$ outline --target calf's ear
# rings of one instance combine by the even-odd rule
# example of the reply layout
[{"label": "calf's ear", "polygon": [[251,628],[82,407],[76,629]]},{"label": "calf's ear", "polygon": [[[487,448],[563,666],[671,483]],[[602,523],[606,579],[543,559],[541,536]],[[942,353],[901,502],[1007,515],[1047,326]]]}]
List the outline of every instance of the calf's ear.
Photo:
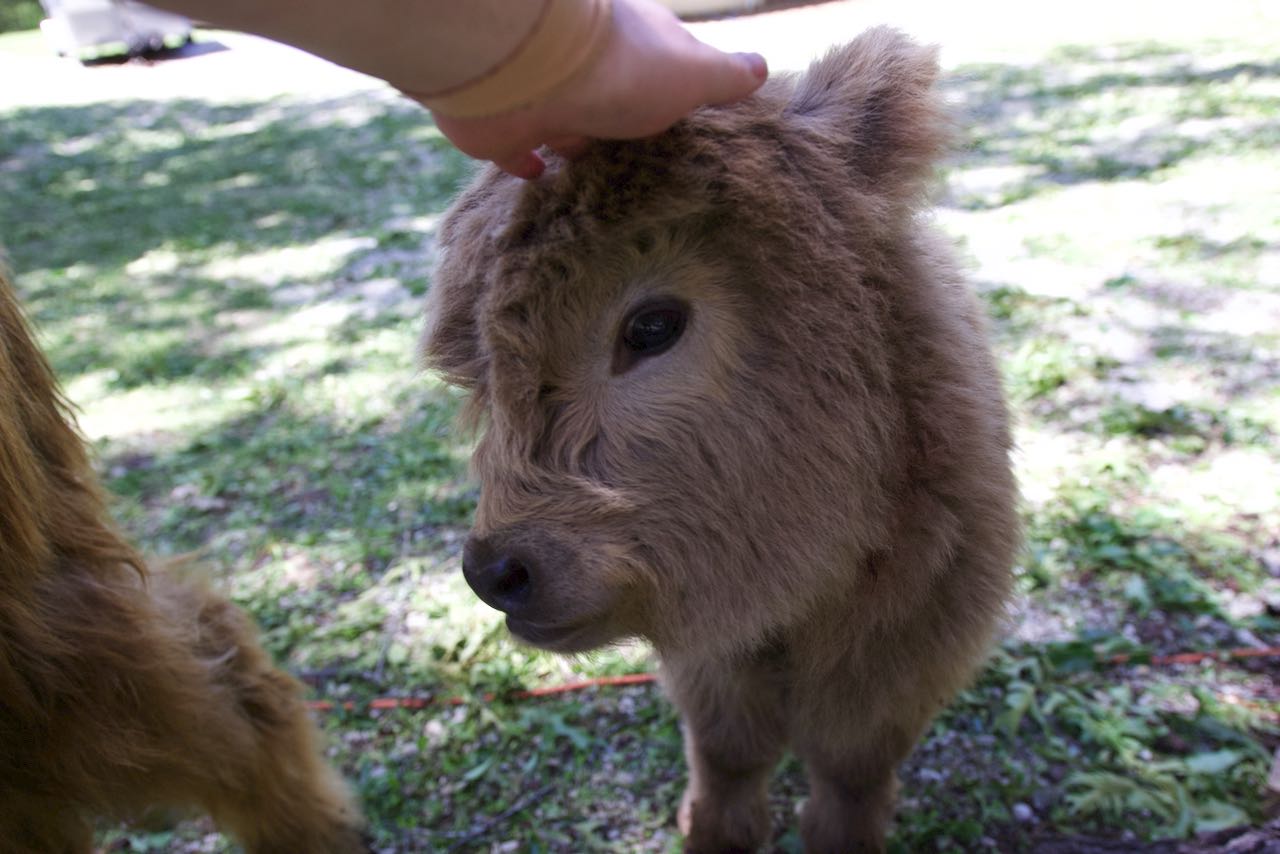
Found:
[{"label": "calf's ear", "polygon": [[460,290],[438,281],[428,295],[422,334],[419,341],[418,353],[421,366],[441,373],[447,382],[466,388],[473,388],[482,369],[474,313],[474,298]]},{"label": "calf's ear", "polygon": [[464,230],[460,233],[451,220],[441,230],[439,252],[425,306],[423,331],[419,341],[418,353],[421,366],[439,372],[447,382],[469,389],[474,389],[483,370],[477,315],[484,296],[484,266],[481,260],[482,240]]},{"label": "calf's ear", "polygon": [[484,367],[478,320],[480,309],[485,297],[490,268],[497,262],[493,236],[501,229],[506,207],[494,199],[494,190],[500,179],[491,168],[457,198],[442,221],[436,239],[437,257],[425,304],[423,331],[419,341],[418,355],[422,367],[438,371],[450,383],[473,390],[478,386]]},{"label": "calf's ear", "polygon": [[916,199],[933,180],[935,163],[949,147],[953,127],[935,85],[939,73],[936,48],[919,45],[897,30],[879,26],[865,32],[845,46],[832,49],[799,79],[786,109],[792,120],[809,127],[837,147],[868,191],[906,201]]}]

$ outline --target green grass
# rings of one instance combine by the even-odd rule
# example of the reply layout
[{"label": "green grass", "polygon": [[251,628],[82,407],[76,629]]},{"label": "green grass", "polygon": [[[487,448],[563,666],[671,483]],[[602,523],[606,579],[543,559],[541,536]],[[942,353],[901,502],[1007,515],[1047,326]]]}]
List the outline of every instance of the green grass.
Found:
[{"label": "green grass", "polygon": [[4,6],[0,7],[0,34],[18,31],[27,31],[37,28],[44,14],[37,0],[7,0]]},{"label": "green grass", "polygon": [[[413,362],[420,298],[429,287],[435,221],[470,170],[421,113],[379,91],[360,89],[323,98],[116,100],[74,106],[0,106],[0,235],[43,343],[79,406],[124,526],[152,553],[199,552],[222,585],[260,621],[270,650],[324,698],[357,701],[394,693],[468,700],[415,711],[326,713],[332,756],[360,792],[382,850],[634,851],[679,850],[672,815],[684,778],[676,719],[652,685],[517,702],[509,692],[583,676],[651,670],[646,651],[627,647],[569,661],[519,648],[461,582],[457,559],[476,495],[465,474],[469,443],[451,427],[458,396]],[[1067,47],[1035,64],[961,67],[946,85],[967,118],[972,143],[948,165],[939,221],[965,246],[989,309],[1016,413],[1028,540],[1008,639],[975,686],[947,710],[906,766],[893,850],[1020,850],[1047,836],[1174,837],[1264,817],[1262,784],[1279,736],[1278,662],[1266,659],[1173,666],[1101,664],[1106,658],[1280,643],[1280,339],[1280,153],[1280,65],[1245,43]],[[103,828],[102,843],[114,851],[226,850],[205,820],[165,830]],[[794,804],[805,788],[798,764],[781,767],[773,791],[777,849],[795,852]]]}]

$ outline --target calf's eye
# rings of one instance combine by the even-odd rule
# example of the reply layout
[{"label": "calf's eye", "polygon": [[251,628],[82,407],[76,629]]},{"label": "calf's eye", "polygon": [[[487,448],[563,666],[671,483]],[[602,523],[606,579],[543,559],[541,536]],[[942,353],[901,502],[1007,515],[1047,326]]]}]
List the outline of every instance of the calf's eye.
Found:
[{"label": "calf's eye", "polygon": [[674,300],[664,300],[657,303],[650,303],[634,311],[628,318],[624,326],[622,338],[624,346],[634,353],[647,356],[656,355],[674,344],[683,332],[686,314],[684,306]]},{"label": "calf's eye", "polygon": [[632,312],[624,321],[614,363],[614,373],[621,373],[640,359],[654,356],[666,351],[678,341],[685,328],[688,314],[687,307],[678,300],[667,298],[646,303]]}]

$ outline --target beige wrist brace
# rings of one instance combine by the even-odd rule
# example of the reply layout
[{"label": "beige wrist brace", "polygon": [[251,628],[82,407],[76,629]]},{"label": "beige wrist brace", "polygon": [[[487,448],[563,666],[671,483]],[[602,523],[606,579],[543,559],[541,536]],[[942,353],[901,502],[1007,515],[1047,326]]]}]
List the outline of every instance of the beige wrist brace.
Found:
[{"label": "beige wrist brace", "polygon": [[433,93],[406,92],[432,110],[452,117],[467,118],[494,115],[531,103],[548,94],[589,63],[603,47],[609,34],[611,19],[611,0],[545,0],[544,8],[531,30],[510,54],[480,76],[445,90]]}]

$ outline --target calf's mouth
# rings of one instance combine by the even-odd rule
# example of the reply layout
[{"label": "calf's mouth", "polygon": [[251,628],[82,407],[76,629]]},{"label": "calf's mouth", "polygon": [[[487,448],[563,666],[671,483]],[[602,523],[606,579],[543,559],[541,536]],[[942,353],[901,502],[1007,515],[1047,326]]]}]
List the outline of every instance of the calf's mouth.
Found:
[{"label": "calf's mouth", "polygon": [[616,596],[604,583],[594,583],[592,573],[575,551],[539,532],[512,531],[482,536],[472,535],[465,546],[463,558],[464,577],[475,594],[485,603],[506,615],[506,626],[515,637],[531,645],[558,652],[583,652],[610,642],[617,633],[611,615]]}]

